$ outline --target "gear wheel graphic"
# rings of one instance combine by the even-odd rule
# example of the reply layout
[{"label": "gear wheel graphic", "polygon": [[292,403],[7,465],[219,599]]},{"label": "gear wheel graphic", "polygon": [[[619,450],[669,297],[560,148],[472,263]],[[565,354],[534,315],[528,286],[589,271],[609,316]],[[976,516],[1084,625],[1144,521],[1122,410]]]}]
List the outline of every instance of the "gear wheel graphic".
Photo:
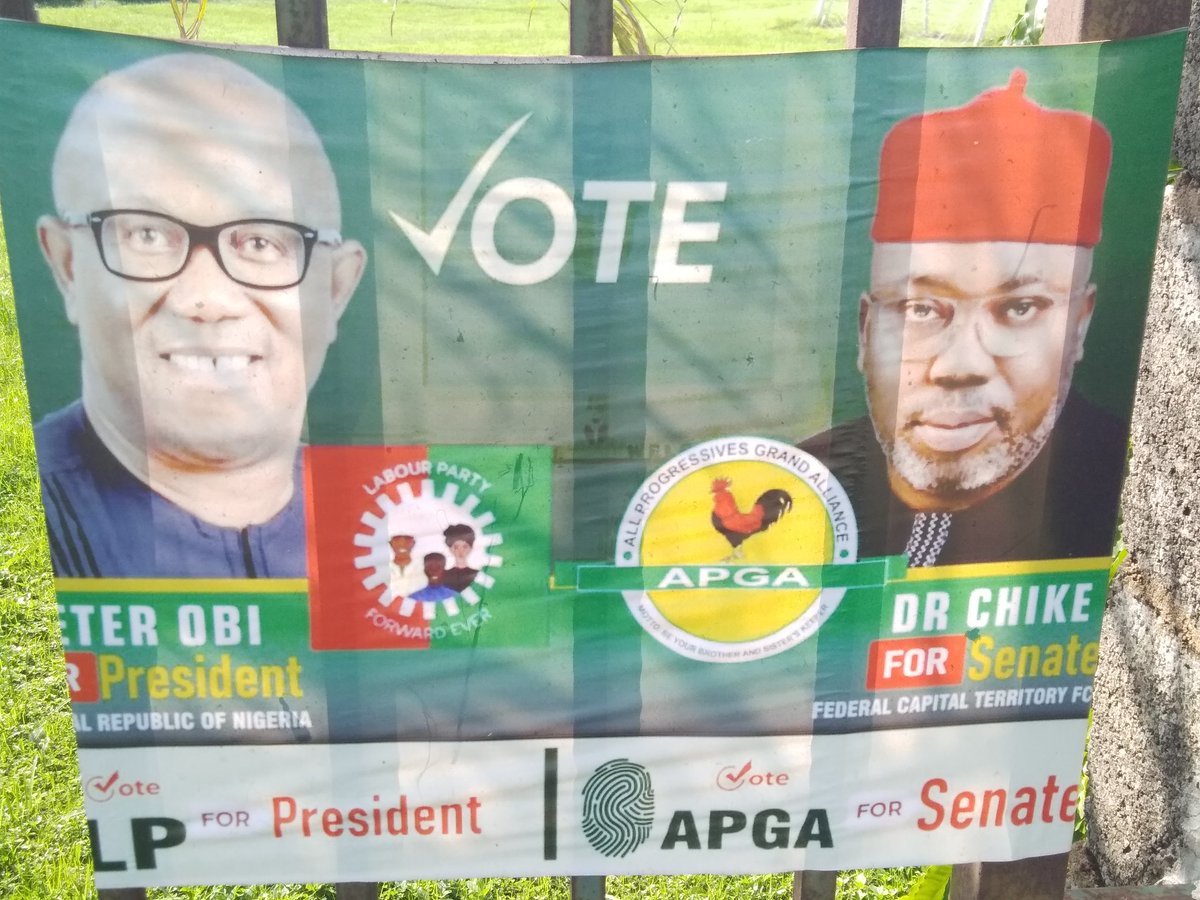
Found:
[{"label": "gear wheel graphic", "polygon": [[[379,513],[365,511],[360,520],[365,529],[355,534],[353,543],[364,551],[354,559],[356,568],[367,571],[361,582],[366,590],[377,593],[378,604],[390,610],[398,604],[397,615],[408,618],[419,607],[426,622],[436,620],[440,608],[451,618],[460,614],[459,597],[469,606],[478,606],[482,599],[476,588],[488,589],[494,585],[493,571],[502,565],[503,559],[492,550],[503,542],[501,534],[487,530],[496,520],[491,512],[474,513],[481,501],[478,495],[469,493],[459,502],[460,484],[447,481],[439,495],[434,480],[425,478],[415,493],[410,482],[399,482],[375,497]],[[448,553],[443,531],[451,525],[469,525],[477,536],[467,561],[478,570],[472,583],[459,593],[443,599],[427,600],[395,596],[391,587],[391,551],[388,538],[400,534],[413,536],[412,560],[419,561],[428,553]]]}]

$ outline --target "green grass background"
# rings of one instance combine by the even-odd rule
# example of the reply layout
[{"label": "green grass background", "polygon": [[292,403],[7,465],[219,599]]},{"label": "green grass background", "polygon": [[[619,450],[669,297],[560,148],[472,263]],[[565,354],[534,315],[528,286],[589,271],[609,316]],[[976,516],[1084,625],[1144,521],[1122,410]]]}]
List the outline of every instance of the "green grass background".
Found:
[{"label": "green grass background", "polygon": [[[0,235],[0,899],[95,897],[56,618],[6,248]],[[567,51],[566,4],[546,0],[329,0],[330,37],[333,48],[427,54],[560,55]],[[824,25],[815,21],[818,0],[639,0],[635,4],[653,52],[694,55],[834,49],[843,46],[846,0],[826,0]],[[620,900],[789,898],[793,889],[790,873],[745,877],[610,878],[606,893]],[[39,12],[44,23],[167,38],[178,34],[169,3],[86,0],[82,3],[43,5]],[[569,897],[568,880],[561,878],[398,882],[383,886],[383,900],[496,900]],[[981,0],[906,0],[902,44],[970,44],[979,20]],[[210,0],[200,37],[218,43],[274,44],[274,0]],[[843,873],[839,879],[838,900],[900,897],[914,884],[919,869]],[[252,888],[152,889],[150,898],[312,898],[334,898],[333,886],[278,885]],[[1024,0],[996,0],[985,39],[993,43],[1006,34]]]},{"label": "green grass background", "polygon": [[[328,0],[330,39],[332,48],[421,54],[560,55],[568,52],[567,5],[559,0]],[[845,43],[845,23],[848,0],[825,0],[825,26],[818,25],[815,18],[819,0],[630,0],[642,23],[651,51],[658,54],[699,55],[787,52],[841,48]],[[115,0],[84,0],[80,3],[41,5],[40,17],[44,23],[166,38],[179,36],[168,2],[119,2]],[[984,0],[905,0],[901,45],[971,44],[979,22]],[[204,41],[260,45],[276,43],[274,0],[210,0],[199,34]],[[994,0],[984,40],[994,43],[1007,33],[1024,4],[1024,0]],[[191,0],[187,13],[190,20],[199,0]]]}]

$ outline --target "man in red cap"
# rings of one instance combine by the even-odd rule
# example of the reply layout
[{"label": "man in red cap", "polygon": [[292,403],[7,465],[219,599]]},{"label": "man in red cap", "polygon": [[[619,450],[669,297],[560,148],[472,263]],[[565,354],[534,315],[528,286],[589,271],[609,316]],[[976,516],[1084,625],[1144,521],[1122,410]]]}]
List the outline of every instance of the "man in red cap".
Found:
[{"label": "man in red cap", "polygon": [[1125,429],[1069,389],[1095,307],[1095,286],[1089,282],[1111,156],[1111,139],[1102,124],[1082,113],[1044,108],[1025,97],[1026,74],[1015,71],[1008,86],[986,91],[965,106],[914,116],[895,125],[882,144],[870,287],[860,300],[858,366],[864,377],[870,416],[812,439],[804,447],[825,460],[855,501],[862,555],[908,553],[912,566],[1110,554],[1125,450]]}]

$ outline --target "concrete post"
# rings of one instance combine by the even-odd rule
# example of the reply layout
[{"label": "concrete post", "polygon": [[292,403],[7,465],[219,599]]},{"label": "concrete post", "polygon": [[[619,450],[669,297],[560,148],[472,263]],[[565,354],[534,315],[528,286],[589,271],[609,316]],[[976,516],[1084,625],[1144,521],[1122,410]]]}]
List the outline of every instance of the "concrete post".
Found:
[{"label": "concrete post", "polygon": [[[1194,388],[1200,377],[1200,144],[1200,46],[1197,42],[1200,2],[1193,4],[1175,137],[1175,151],[1186,170],[1166,195],[1132,426],[1132,453],[1123,499],[1123,540],[1130,554],[1112,586],[1103,625],[1088,768],[1086,860],[1101,884],[1185,883],[1200,880],[1200,557],[1197,544],[1200,510],[1200,397]],[[1158,26],[1179,24],[1180,1],[1130,5],[1125,15],[1141,14]],[[1091,0],[1078,27],[1089,38],[1091,7],[1107,5]],[[1160,12],[1172,18],[1157,22]]]},{"label": "concrete post", "polygon": [[1132,429],[1132,455],[1123,498],[1123,537],[1130,554],[1112,586],[1103,625],[1088,768],[1088,850],[1104,884],[1150,883],[1166,878],[1172,883],[1200,881],[1200,555],[1197,551],[1200,509],[1200,398],[1194,388],[1200,378],[1200,183],[1186,174],[1169,190],[1164,211]]}]

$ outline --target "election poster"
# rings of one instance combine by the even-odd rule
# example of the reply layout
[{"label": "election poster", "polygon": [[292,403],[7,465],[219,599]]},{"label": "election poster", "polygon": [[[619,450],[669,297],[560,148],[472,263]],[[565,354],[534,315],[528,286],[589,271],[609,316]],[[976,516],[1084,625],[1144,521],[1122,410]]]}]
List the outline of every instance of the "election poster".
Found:
[{"label": "election poster", "polygon": [[709,59],[434,61],[235,51],[0,21],[0,184],[97,886],[489,876],[776,871],[1016,859],[1066,850],[1080,803],[1079,776],[1184,39],[1183,34],[1056,48],[858,51]]}]

